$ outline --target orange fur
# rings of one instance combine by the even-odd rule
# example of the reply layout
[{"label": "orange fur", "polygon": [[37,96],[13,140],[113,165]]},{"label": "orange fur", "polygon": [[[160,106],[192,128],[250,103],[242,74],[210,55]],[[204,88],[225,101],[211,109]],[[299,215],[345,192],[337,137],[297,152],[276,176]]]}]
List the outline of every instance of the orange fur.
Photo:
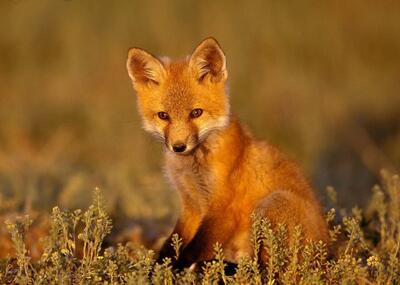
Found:
[{"label": "orange fur", "polygon": [[[208,38],[197,47],[190,57],[184,60],[169,62],[163,62],[141,49],[132,48],[128,54],[127,68],[137,94],[138,104],[144,123],[144,128],[162,140],[166,147],[166,173],[172,185],[178,190],[181,199],[182,211],[174,230],[183,238],[184,246],[178,263],[182,266],[189,266],[193,263],[213,259],[213,245],[218,241],[223,247],[228,261],[237,262],[240,256],[252,256],[250,240],[252,212],[267,217],[273,224],[286,223],[290,235],[296,225],[301,225],[306,239],[328,241],[327,228],[322,215],[319,203],[315,197],[309,184],[299,171],[298,167],[273,146],[255,139],[246,128],[242,126],[230,112],[226,86],[227,74],[225,56],[216,40]],[[160,252],[160,259],[166,256],[173,256],[169,238]],[[191,111],[199,107],[204,111],[198,118],[190,117]],[[173,147],[177,144],[186,146],[185,150],[177,153]],[[167,119],[160,119],[158,112],[167,113]]]}]

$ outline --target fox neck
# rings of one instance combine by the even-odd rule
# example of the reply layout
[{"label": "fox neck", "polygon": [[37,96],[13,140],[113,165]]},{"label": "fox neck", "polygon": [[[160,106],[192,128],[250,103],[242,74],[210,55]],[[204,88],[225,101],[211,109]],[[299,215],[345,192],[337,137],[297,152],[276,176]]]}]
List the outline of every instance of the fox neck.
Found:
[{"label": "fox neck", "polygon": [[168,151],[166,153],[166,172],[172,184],[179,192],[183,203],[197,203],[202,212],[209,205],[211,200],[216,199],[222,195],[231,197],[233,193],[225,193],[224,190],[228,182],[228,178],[234,169],[240,167],[244,152],[250,138],[233,116],[225,128],[209,135],[190,155],[178,155]]}]

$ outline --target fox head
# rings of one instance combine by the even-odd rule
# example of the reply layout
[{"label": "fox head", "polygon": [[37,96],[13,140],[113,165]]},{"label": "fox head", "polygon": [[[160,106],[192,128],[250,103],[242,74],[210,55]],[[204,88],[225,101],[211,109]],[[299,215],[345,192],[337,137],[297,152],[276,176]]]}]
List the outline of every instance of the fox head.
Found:
[{"label": "fox head", "polygon": [[162,60],[139,48],[131,48],[128,54],[127,69],[137,96],[138,107],[142,117],[144,129],[162,140],[170,151],[180,154],[189,154],[211,134],[227,126],[229,119],[229,104],[225,86],[227,78],[226,61],[224,53],[215,39],[208,38],[201,42],[190,56],[183,60],[176,61]]}]

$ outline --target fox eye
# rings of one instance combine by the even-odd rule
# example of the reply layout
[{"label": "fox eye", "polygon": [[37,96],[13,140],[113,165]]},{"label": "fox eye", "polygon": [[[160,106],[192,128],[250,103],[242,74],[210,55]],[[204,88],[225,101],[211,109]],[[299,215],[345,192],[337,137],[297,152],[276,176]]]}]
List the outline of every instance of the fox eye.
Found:
[{"label": "fox eye", "polygon": [[198,108],[194,109],[193,109],[190,114],[191,119],[192,118],[196,118],[202,115],[203,111],[202,109]]},{"label": "fox eye", "polygon": [[168,120],[169,118],[168,114],[165,112],[158,112],[158,117],[162,120]]}]

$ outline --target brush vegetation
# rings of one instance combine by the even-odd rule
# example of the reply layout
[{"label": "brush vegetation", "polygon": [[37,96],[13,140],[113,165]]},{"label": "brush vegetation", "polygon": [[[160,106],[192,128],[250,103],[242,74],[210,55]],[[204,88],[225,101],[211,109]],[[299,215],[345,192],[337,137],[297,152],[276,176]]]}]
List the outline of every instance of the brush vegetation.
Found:
[{"label": "brush vegetation", "polygon": [[[220,244],[215,244],[215,259],[198,265],[195,270],[187,269],[180,272],[173,269],[173,261],[178,258],[181,245],[180,237],[175,236],[171,241],[177,254],[172,259],[166,258],[162,264],[155,264],[155,252],[140,245],[122,244],[106,248],[102,246],[104,239],[112,230],[112,222],[106,211],[103,199],[99,190],[95,189],[93,203],[87,210],[63,211],[56,207],[52,210],[50,231],[44,242],[44,251],[39,260],[32,262],[23,238],[32,221],[29,217],[18,218],[15,223],[7,222],[7,227],[15,249],[15,256],[2,261],[0,269],[0,283],[37,284],[171,284],[398,284],[400,280],[400,181],[399,176],[383,173],[382,186],[374,186],[371,201],[366,209],[354,208],[350,211],[330,209],[326,214],[326,220],[330,227],[331,247],[321,242],[308,243],[303,241],[301,228],[297,228],[293,235],[293,241],[289,244],[285,225],[273,225],[264,218],[253,217],[252,240],[254,251],[254,258],[244,258],[237,265],[233,274],[227,274],[223,250]],[[261,266],[258,259],[261,248],[266,248],[269,255],[268,263]],[[329,194],[335,202],[335,191],[329,187]]]}]

